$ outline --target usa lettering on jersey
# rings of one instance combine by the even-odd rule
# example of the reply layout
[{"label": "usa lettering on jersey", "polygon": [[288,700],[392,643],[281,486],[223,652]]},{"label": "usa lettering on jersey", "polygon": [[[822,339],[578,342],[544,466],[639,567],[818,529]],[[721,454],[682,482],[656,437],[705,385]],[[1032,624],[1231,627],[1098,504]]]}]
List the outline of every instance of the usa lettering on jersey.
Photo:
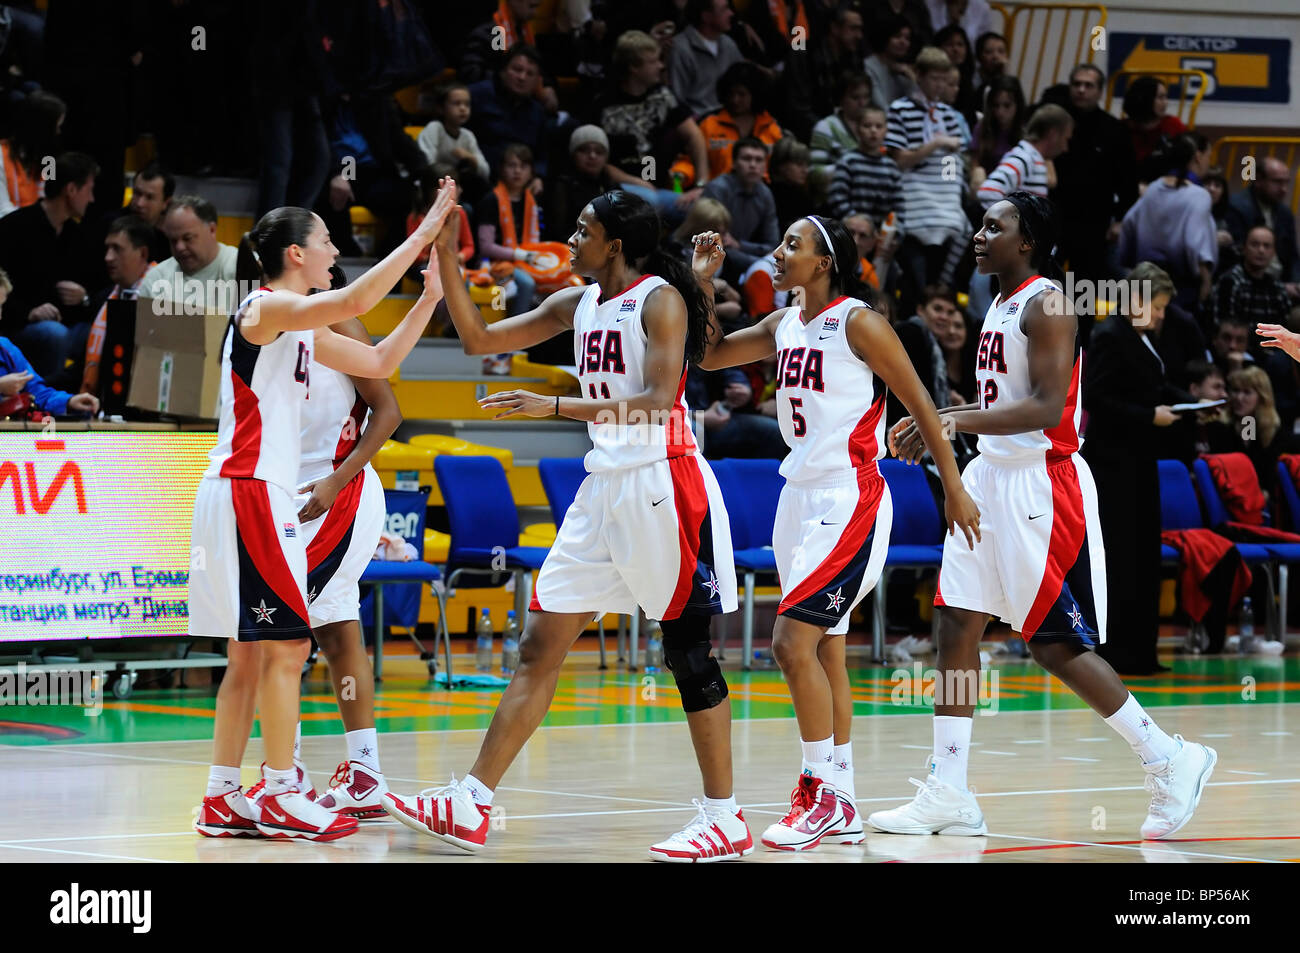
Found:
[{"label": "usa lettering on jersey", "polygon": [[[981,333],[977,363],[977,370],[990,371],[1003,374],[1007,374],[1007,366],[1004,355],[1005,347],[1005,340],[1003,331],[986,330]],[[997,381],[986,377],[981,394],[981,405],[985,410],[997,400],[999,389]]]},{"label": "usa lettering on jersey", "polygon": [[777,378],[778,389],[789,388],[809,389],[820,393],[825,391],[823,376],[824,356],[823,350],[817,348],[795,347],[780,350],[778,356],[779,360]]}]

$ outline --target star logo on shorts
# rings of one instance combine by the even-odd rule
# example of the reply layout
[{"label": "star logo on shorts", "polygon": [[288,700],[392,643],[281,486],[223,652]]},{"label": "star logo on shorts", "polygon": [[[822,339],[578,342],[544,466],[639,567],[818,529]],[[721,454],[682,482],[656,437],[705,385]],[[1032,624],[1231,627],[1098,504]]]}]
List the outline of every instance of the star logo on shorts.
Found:
[{"label": "star logo on shorts", "polygon": [[710,598],[712,599],[720,597],[720,583],[712,572],[710,572],[709,580],[703,584],[709,590]]},{"label": "star logo on shorts", "polygon": [[829,604],[827,608],[830,610],[839,611],[845,599],[842,593],[842,586],[833,593],[828,593]]},{"label": "star logo on shorts", "polygon": [[1082,628],[1082,615],[1076,603],[1073,609],[1069,614],[1069,618],[1074,628],[1078,629]]},{"label": "star logo on shorts", "polygon": [[310,603],[314,602],[318,595],[315,587],[313,586],[309,592],[307,596],[307,601]]},{"label": "star logo on shorts", "polygon": [[272,614],[278,609],[275,607],[267,607],[263,598],[258,606],[251,606],[249,607],[253,614],[257,623],[265,622],[274,625]]},{"label": "star logo on shorts", "polygon": [[955,744],[945,747],[949,754],[956,756],[960,749]]}]

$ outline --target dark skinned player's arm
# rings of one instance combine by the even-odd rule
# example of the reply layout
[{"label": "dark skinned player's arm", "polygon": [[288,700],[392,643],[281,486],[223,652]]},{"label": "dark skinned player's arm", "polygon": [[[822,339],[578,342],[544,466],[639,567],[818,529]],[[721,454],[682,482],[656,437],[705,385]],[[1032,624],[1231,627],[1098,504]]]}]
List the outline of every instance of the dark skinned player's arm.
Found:
[{"label": "dark skinned player's arm", "polygon": [[778,309],[750,327],[725,334],[718,322],[714,306],[715,292],[713,277],[723,264],[726,253],[716,232],[703,232],[699,237],[705,241],[696,245],[692,261],[692,270],[698,285],[707,299],[709,331],[704,358],[698,363],[702,370],[714,370],[748,364],[767,358],[776,352],[775,336],[777,328],[787,309]]},{"label": "dark skinned player's arm", "polygon": [[[385,441],[389,439],[401,423],[403,418],[391,385],[387,380],[357,377],[351,377],[354,387],[372,411],[356,445],[335,472],[343,485],[349,482],[373,459]],[[333,326],[333,330],[368,344],[371,338],[360,319],[354,318]]]},{"label": "dark skinned player's arm", "polygon": [[916,423],[920,433],[937,464],[946,494],[961,487],[960,476],[948,437],[930,396],[921,382],[898,336],[885,318],[875,311],[865,308],[855,308],[849,314],[846,323],[846,335],[850,347],[900,400]]},{"label": "dark skinned player's arm", "polygon": [[947,416],[957,431],[975,434],[1008,435],[1055,427],[1060,421],[1064,408],[1075,358],[1074,352],[1077,330],[1077,321],[1071,304],[1060,291],[1052,290],[1032,297],[1026,307],[1020,323],[1028,339],[1028,367],[1031,395],[1018,401],[996,402],[990,408],[956,411]]}]

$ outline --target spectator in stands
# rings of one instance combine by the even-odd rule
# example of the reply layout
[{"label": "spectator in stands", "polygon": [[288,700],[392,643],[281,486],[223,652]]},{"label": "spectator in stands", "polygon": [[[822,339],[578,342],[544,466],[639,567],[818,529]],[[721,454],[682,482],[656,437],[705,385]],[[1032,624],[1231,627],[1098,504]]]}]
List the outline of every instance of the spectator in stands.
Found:
[{"label": "spectator in stands", "polygon": [[549,139],[549,129],[545,109],[534,95],[541,72],[541,61],[535,48],[530,45],[518,44],[512,46],[504,58],[500,70],[490,76],[472,84],[469,89],[473,110],[470,123],[482,153],[491,168],[499,170],[507,144],[519,142],[528,145],[533,154],[535,175],[528,187],[536,197],[542,193],[542,182],[548,171],[546,159]]},{"label": "spectator in stands", "polygon": [[735,367],[717,371],[704,371],[692,363],[688,369],[685,395],[688,405],[694,413],[698,433],[702,431],[705,457],[712,459],[733,457],[782,459],[789,449],[781,437],[779,423],[774,416],[753,411],[755,395],[749,376],[743,368]]},{"label": "spectator in stands", "polygon": [[766,94],[767,83],[760,70],[751,63],[741,61],[734,64],[718,79],[717,95],[722,104],[721,108],[699,120],[698,124],[706,143],[709,164],[708,179],[713,179],[730,171],[732,146],[740,138],[751,136],[760,139],[769,149],[784,136],[780,125],[767,109]]},{"label": "spectator in stands", "polygon": [[762,2],[749,2],[744,12],[745,21],[757,35],[762,55],[753,57],[759,62],[779,63],[796,38],[801,37],[806,41],[820,28],[824,28],[825,3],[820,0],[762,0]]},{"label": "spectator in stands", "polygon": [[[920,380],[924,385],[936,407],[943,408],[958,403],[948,384],[948,363],[940,343],[940,338],[947,334],[948,322],[961,319],[955,296],[948,287],[937,285],[928,285],[922,290],[914,313],[895,324],[895,330]],[[888,398],[887,419],[890,423],[908,414],[901,402],[891,393]]]},{"label": "spectator in stands", "polygon": [[972,80],[981,109],[986,101],[986,92],[993,83],[1004,76],[1009,56],[1007,40],[1002,34],[990,31],[982,34],[975,40],[975,55],[977,70]]},{"label": "spectator in stands", "polygon": [[1173,388],[1165,379],[1165,367],[1147,335],[1158,330],[1176,289],[1166,272],[1145,261],[1129,272],[1128,314],[1112,314],[1093,332],[1087,358],[1083,393],[1088,422],[1083,454],[1092,470],[1097,489],[1100,521],[1105,544],[1108,597],[1107,641],[1099,650],[1119,673],[1145,675],[1161,670],[1157,660],[1160,530],[1159,481],[1156,467],[1159,430],[1178,422],[1171,405],[1185,401],[1190,396]]},{"label": "spectator in stands", "polygon": [[535,279],[519,264],[531,262],[537,254],[520,246],[539,243],[541,233],[540,210],[527,185],[533,177],[533,157],[530,149],[521,142],[506,146],[497,185],[481,199],[475,209],[475,227],[479,256],[494,262],[514,263],[513,274],[514,291],[508,296],[507,315],[515,315],[532,308],[536,289]]},{"label": "spectator in stands", "polygon": [[[21,351],[8,337],[0,336],[0,405],[4,405],[9,399],[25,392],[30,396],[34,408],[55,416],[72,413],[93,414],[99,410],[99,399],[88,393],[70,394],[49,386],[33,368]],[[13,286],[5,272],[0,269],[0,324],[3,324],[2,312]]]},{"label": "spectator in stands", "polygon": [[892,299],[901,270],[893,259],[897,249],[898,236],[896,232],[889,241],[884,240],[871,217],[864,214],[853,214],[843,218],[843,223],[853,238],[859,254],[859,278],[865,284],[881,293],[876,304],[876,310],[884,314],[879,304],[879,298]]},{"label": "spectator in stands", "polygon": [[811,149],[792,137],[785,137],[774,145],[770,162],[771,174],[770,186],[776,206],[778,229],[778,234],[784,234],[785,229],[794,221],[806,215],[816,206],[810,186]]},{"label": "spectator in stands", "polygon": [[970,143],[961,137],[961,118],[953,108],[939,101],[951,65],[943,51],[928,46],[917,56],[918,91],[914,96],[895,100],[889,109],[885,142],[887,153],[903,172],[902,229],[906,237],[898,255],[905,276],[902,312],[915,309],[922,286],[932,284],[950,284],[958,263],[969,243],[971,227],[963,208],[963,178],[960,174],[960,154]]},{"label": "spectator in stands", "polygon": [[858,131],[865,111],[872,102],[872,86],[870,78],[864,73],[857,71],[844,74],[836,80],[836,108],[833,113],[818,120],[813,128],[810,143],[814,182],[820,194],[824,194],[829,186],[836,164],[843,156],[859,147]]},{"label": "spectator in stands", "polygon": [[1211,343],[1213,361],[1225,378],[1234,371],[1255,361],[1251,352],[1253,327],[1245,318],[1230,314],[1219,317]]},{"label": "spectator in stands", "polygon": [[1275,240],[1276,263],[1270,265],[1270,270],[1288,285],[1288,293],[1296,298],[1298,291],[1295,283],[1300,280],[1300,261],[1297,257],[1297,248],[1295,219],[1285,200],[1291,174],[1285,163],[1274,157],[1265,157],[1259,164],[1257,177],[1250,187],[1231,198],[1227,215],[1227,224],[1239,253],[1250,228],[1262,224],[1272,229]]},{"label": "spectator in stands", "polygon": [[[1160,432],[1159,454],[1161,459],[1178,459],[1190,466],[1196,457],[1211,452],[1210,424],[1226,425],[1229,411],[1223,406],[1196,413],[1181,413],[1177,421]],[[1186,387],[1193,401],[1200,402],[1227,400],[1226,378],[1217,366],[1205,360],[1189,361],[1184,370]]]},{"label": "spectator in stands", "polygon": [[734,14],[729,0],[687,0],[687,17],[689,24],[683,32],[674,39],[667,61],[668,83],[680,103],[687,107],[697,120],[719,108],[718,81],[729,68],[743,59],[735,42],[728,35]]},{"label": "spectator in stands", "polygon": [[976,124],[976,113],[981,110],[982,105],[973,86],[974,62],[969,39],[961,27],[954,24],[938,30],[935,35],[934,45],[943,50],[957,71],[956,89],[951,103],[972,127]]},{"label": "spectator in stands", "polygon": [[60,377],[64,382],[80,381],[79,391],[90,394],[98,393],[100,366],[107,327],[107,302],[113,300],[133,300],[139,296],[142,281],[152,262],[149,244],[154,229],[141,218],[127,214],[110,223],[104,243],[104,262],[110,284],[91,296],[89,310],[94,316],[84,338],[76,334],[70,335],[70,364]]},{"label": "spectator in stands", "polygon": [[826,204],[831,215],[841,218],[854,214],[864,214],[881,223],[890,212],[901,213],[903,200],[902,191],[903,174],[893,159],[885,151],[886,113],[872,105],[865,112],[857,129],[859,144],[856,149],[843,155],[835,166]]},{"label": "spectator in stands", "polygon": [[873,102],[877,107],[887,111],[892,103],[898,99],[913,95],[916,89],[916,73],[910,61],[910,53],[913,43],[914,31],[907,21],[900,16],[883,22],[881,31],[872,35],[874,53],[863,61],[863,68],[871,80]]},{"label": "spectator in stands", "polygon": [[430,121],[417,137],[417,143],[428,164],[447,163],[454,169],[454,176],[460,187],[469,191],[473,197],[482,193],[490,176],[490,168],[473,132],[466,127],[471,115],[471,97],[469,87],[462,83],[454,82],[442,87],[437,96],[441,118]]},{"label": "spectator in stands", "polygon": [[132,182],[132,196],[126,207],[117,213],[110,223],[117,221],[123,215],[135,216],[149,225],[150,235],[148,246],[150,261],[155,262],[165,259],[170,253],[169,242],[161,227],[163,217],[175,191],[175,178],[156,162],[151,162],[134,175]]},{"label": "spectator in stands", "polygon": [[228,313],[239,304],[237,291],[234,287],[238,249],[217,240],[218,215],[214,206],[197,194],[175,196],[163,219],[163,229],[169,239],[172,256],[152,267],[144,276],[140,296],[170,303],[173,308],[183,308],[185,313],[193,313],[199,303],[211,313]]},{"label": "spectator in stands", "polygon": [[1134,150],[1140,182],[1147,182],[1168,172],[1173,143],[1178,136],[1187,131],[1186,125],[1176,116],[1168,114],[1167,86],[1156,77],[1142,76],[1132,80],[1124,96],[1123,109]]},{"label": "spectator in stands", "polygon": [[[1131,140],[1121,121],[1099,107],[1106,77],[1098,67],[1087,63],[1076,66],[1071,73],[1068,88],[1048,90],[1042,100],[1066,106],[1076,122],[1069,149],[1056,160],[1057,186],[1048,193],[1063,221],[1070,224],[1062,230],[1058,260],[1067,261],[1077,278],[1098,282],[1112,276],[1107,243],[1118,238],[1122,217],[1137,198],[1136,168]],[[1086,344],[1089,322],[1082,322],[1083,339]]]},{"label": "spectator in stands", "polygon": [[[461,82],[473,84],[488,80],[500,67],[501,53],[508,54],[521,45],[536,49],[536,39],[530,23],[537,11],[539,0],[499,0],[497,9],[490,20],[475,27],[465,39],[462,53],[457,70],[457,77]],[[544,77],[539,57],[536,61],[538,69],[524,95],[535,98],[547,113],[555,113],[558,109],[558,96],[553,84]]]},{"label": "spectator in stands", "polygon": [[950,402],[957,405],[976,402],[979,396],[976,375],[976,348],[979,327],[973,326],[966,312],[958,307],[937,336],[946,364]]},{"label": "spectator in stands", "polygon": [[1006,153],[1023,138],[1024,124],[1028,116],[1023,90],[1017,77],[999,77],[991,82],[987,91],[986,110],[974,129],[975,147],[973,153],[971,185],[978,190],[986,177],[994,171]]},{"label": "spectator in stands", "polygon": [[88,288],[94,287],[95,257],[86,230],[80,222],[93,198],[95,178],[99,170],[96,161],[82,153],[62,153],[55,161],[52,177],[45,183],[47,196],[0,219],[0,264],[13,278],[9,316],[0,327],[29,358],[41,377],[54,378],[62,369],[69,351],[71,330],[90,320]]},{"label": "spectator in stands", "polygon": [[850,2],[840,2],[835,7],[826,29],[814,32],[807,44],[789,49],[784,68],[783,90],[785,94],[784,119],[795,136],[802,141],[809,141],[813,127],[818,120],[831,114],[838,104],[835,97],[839,77],[848,72],[860,71],[862,64],[861,48],[863,35],[863,19],[861,14]]},{"label": "spectator in stands", "polygon": [[1210,168],[1200,182],[1211,196],[1211,213],[1215,220],[1216,236],[1219,247],[1219,260],[1216,276],[1237,263],[1233,237],[1228,225],[1228,219],[1231,195],[1228,181],[1221,168]]},{"label": "spectator in stands", "polygon": [[863,6],[867,27],[866,34],[874,42],[881,42],[896,35],[896,21],[899,17],[908,25],[910,33],[909,50],[898,59],[910,62],[921,48],[931,44],[932,30],[931,17],[925,0],[865,0]]},{"label": "spectator in stands", "polygon": [[1119,247],[1120,265],[1131,266],[1140,261],[1152,262],[1167,272],[1178,290],[1175,299],[1183,308],[1196,311],[1210,294],[1212,271],[1217,261],[1218,249],[1209,193],[1189,177],[1204,174],[1209,165],[1209,143],[1200,133],[1184,133],[1175,140],[1170,156],[1171,172],[1152,181],[1142,196],[1123,218]]},{"label": "spectator in stands", "polygon": [[[701,198],[692,205],[684,221],[672,234],[666,245],[689,263],[694,253],[693,236],[705,232],[715,232],[725,241],[730,229],[731,217],[726,207],[714,199]],[[741,296],[738,290],[717,275],[714,279],[714,311],[724,331],[742,326],[745,321]]]},{"label": "spectator in stands", "polygon": [[1285,427],[1276,407],[1273,387],[1268,374],[1258,366],[1246,366],[1227,374],[1229,421],[1223,425],[1212,425],[1208,428],[1212,453],[1243,452],[1251,459],[1264,492],[1271,495],[1275,489],[1277,459],[1283,453],[1294,452],[1295,438]]},{"label": "spectator in stands", "polygon": [[993,22],[992,11],[987,0],[926,0],[931,20],[931,25],[935,33],[934,45],[941,46],[938,37],[940,32],[950,25],[956,25],[963,29],[970,43],[974,44],[979,37],[992,30]]},{"label": "spectator in stands", "polygon": [[1243,320],[1252,326],[1261,323],[1286,324],[1291,308],[1291,302],[1283,283],[1269,273],[1269,266],[1275,258],[1275,240],[1272,230],[1262,224],[1248,230],[1244,246],[1242,260],[1223,274],[1215,284],[1209,303],[1209,315],[1216,320],[1230,315]]},{"label": "spectator in stands", "polygon": [[1028,191],[1045,197],[1055,177],[1051,162],[1067,149],[1074,125],[1073,119],[1063,107],[1046,103],[1033,113],[1026,125],[1024,137],[1002,157],[998,165],[988,176],[978,190],[976,198],[985,210],[1011,193],[1020,190]]},{"label": "spectator in stands", "polygon": [[[611,60],[611,88],[595,102],[594,122],[606,132],[610,146],[610,175],[623,189],[634,192],[654,204],[662,217],[679,224],[691,202],[698,198],[709,179],[706,140],[687,107],[679,103],[671,89],[662,83],[662,61],[658,42],[642,31],[629,31],[618,38]],[[672,165],[680,151],[688,152],[695,168],[695,186],[681,194],[673,191]]]},{"label": "spectator in stands", "polygon": [[[414,232],[435,200],[440,181],[450,177],[456,184],[456,200],[458,204],[452,215],[459,219],[457,241],[457,258],[463,270],[475,259],[476,245],[463,199],[463,191],[455,177],[455,169],[444,163],[437,163],[430,166],[430,174],[423,180],[420,193],[420,199],[406,219],[406,233],[408,237]],[[420,272],[431,263],[434,249],[430,249],[417,258],[406,275],[413,280],[423,280]]]},{"label": "spectator in stands", "polygon": [[13,106],[12,126],[8,136],[0,140],[0,164],[3,174],[3,189],[0,193],[0,218],[16,209],[32,205],[41,197],[42,163],[45,158],[58,152],[57,144],[66,112],[64,101],[50,93],[35,89]]},{"label": "spectator in stands", "polygon": [[604,130],[595,125],[583,125],[574,130],[569,139],[570,168],[560,175],[545,192],[545,213],[543,217],[543,236],[546,240],[565,242],[573,232],[578,215],[587,204],[599,195],[616,188],[616,184],[609,172],[609,142]]},{"label": "spectator in stands", "polygon": [[733,171],[710,182],[704,190],[704,196],[720,201],[731,214],[732,223],[723,276],[735,283],[754,261],[769,254],[780,240],[776,207],[772,191],[763,181],[763,171],[767,155],[763,143],[753,137],[738,140],[733,149]]}]

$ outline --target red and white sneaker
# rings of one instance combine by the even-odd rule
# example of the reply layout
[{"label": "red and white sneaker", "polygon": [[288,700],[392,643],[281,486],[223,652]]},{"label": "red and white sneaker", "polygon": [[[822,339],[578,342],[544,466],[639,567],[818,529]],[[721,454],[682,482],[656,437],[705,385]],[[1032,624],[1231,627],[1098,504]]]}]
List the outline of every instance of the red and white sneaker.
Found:
[{"label": "red and white sneaker", "polygon": [[706,863],[719,861],[736,860],[753,852],[754,842],[741,811],[733,815],[725,810],[710,812],[700,800],[692,799],[698,810],[697,816],[680,831],[648,849],[651,860],[682,863]]},{"label": "red and white sneaker", "polygon": [[255,823],[253,807],[241,787],[219,796],[205,796],[195,815],[194,829],[201,835],[208,837],[246,837],[257,838],[262,836]]},{"label": "red and white sneaker", "polygon": [[852,801],[841,792],[837,792],[844,818],[843,824],[827,832],[820,841],[824,844],[855,845],[860,844],[865,840],[864,828],[861,817]]},{"label": "red and white sneaker", "polygon": [[265,836],[276,839],[298,839],[327,841],[355,833],[359,826],[356,819],[327,811],[296,790],[291,790],[277,794],[271,794],[264,791],[258,802],[259,813],[257,827]]},{"label": "red and white sneaker", "polygon": [[798,851],[815,848],[827,834],[844,826],[844,814],[841,802],[833,785],[808,774],[801,774],[791,797],[791,809],[780,821],[770,826],[762,836],[763,845],[773,849]]},{"label": "red and white sneaker", "polygon": [[316,803],[328,811],[361,819],[383,818],[386,813],[381,801],[382,796],[388,789],[383,775],[356,761],[345,761],[340,764],[332,777],[328,791],[316,799]]},{"label": "red and white sneaker", "polygon": [[[305,765],[299,761],[295,761],[294,765],[297,770],[297,784],[300,792],[305,792],[304,796],[311,801],[316,800],[317,794],[312,784]],[[249,790],[247,796],[249,801],[253,804],[255,809],[263,793],[266,782],[265,776],[266,766],[265,761],[261,767],[261,777]]]},{"label": "red and white sneaker", "polygon": [[453,776],[450,784],[444,787],[426,789],[417,796],[400,796],[389,792],[382,795],[381,802],[386,812],[410,828],[471,852],[476,852],[484,846],[489,826],[490,807],[476,803],[467,787]]}]

